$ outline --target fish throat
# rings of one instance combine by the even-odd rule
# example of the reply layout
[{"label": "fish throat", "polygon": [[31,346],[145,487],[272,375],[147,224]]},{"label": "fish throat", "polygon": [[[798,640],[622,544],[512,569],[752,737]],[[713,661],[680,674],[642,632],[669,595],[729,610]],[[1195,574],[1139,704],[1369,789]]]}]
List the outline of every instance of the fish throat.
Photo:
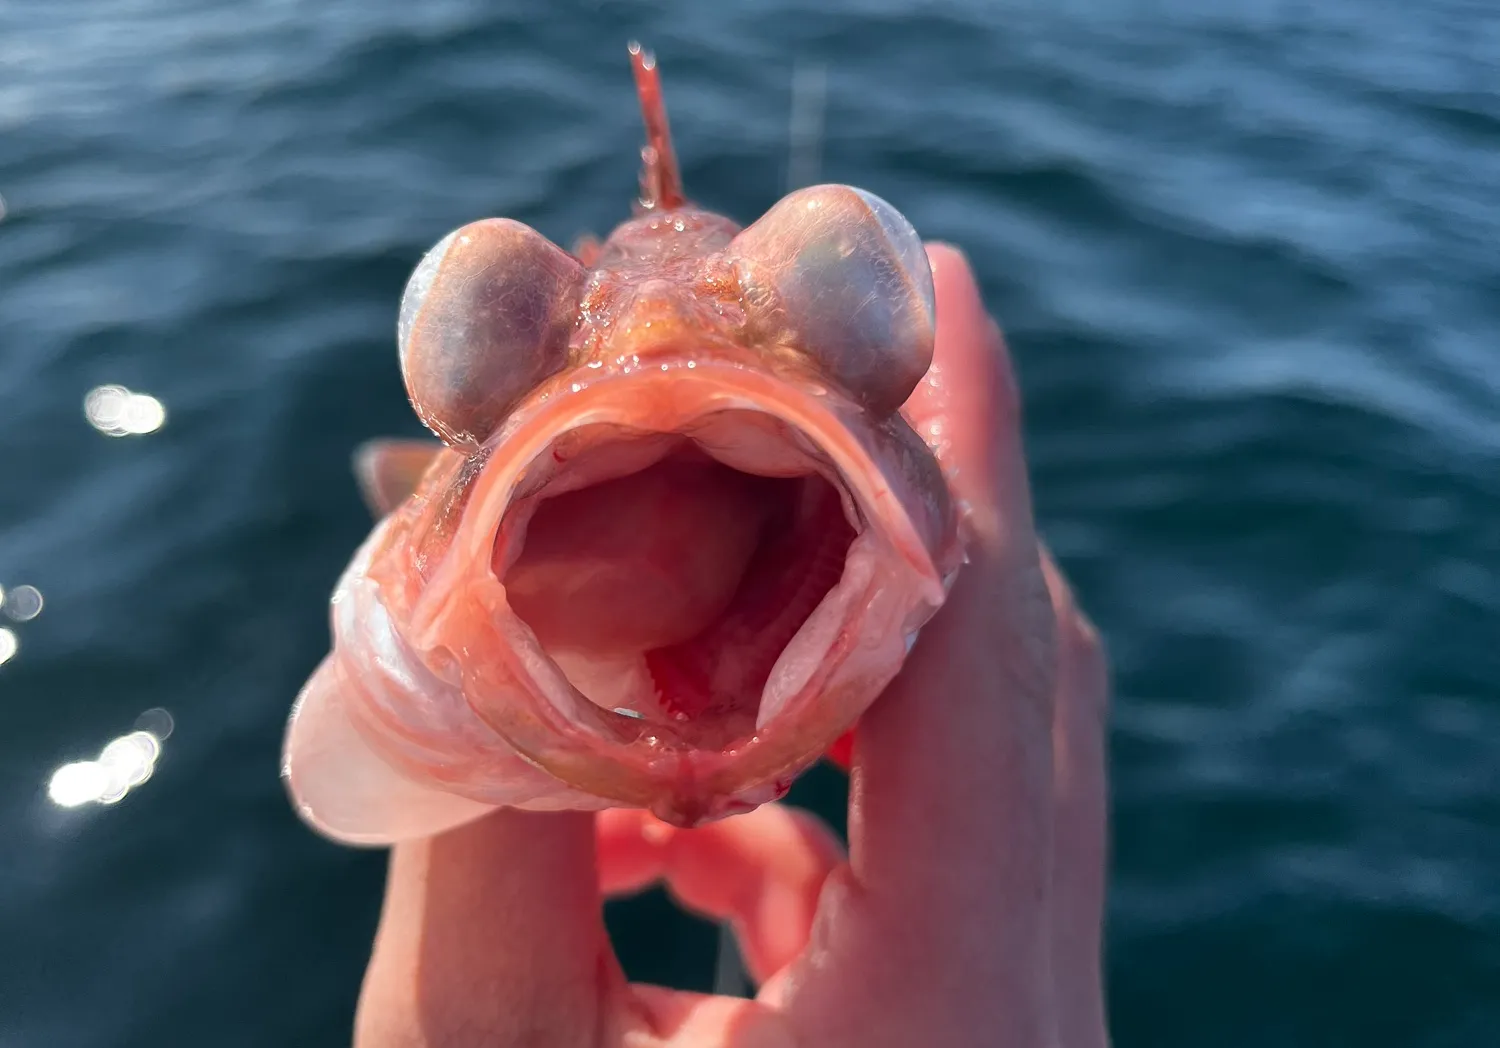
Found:
[{"label": "fish throat", "polygon": [[859,532],[857,511],[834,467],[785,423],[759,412],[739,410],[708,413],[681,433],[644,433],[608,423],[570,430],[551,445],[502,518],[491,563],[511,608],[578,693],[599,708],[663,729],[678,746],[721,751],[761,730],[786,707],[838,639],[847,607],[839,608],[838,591]]}]

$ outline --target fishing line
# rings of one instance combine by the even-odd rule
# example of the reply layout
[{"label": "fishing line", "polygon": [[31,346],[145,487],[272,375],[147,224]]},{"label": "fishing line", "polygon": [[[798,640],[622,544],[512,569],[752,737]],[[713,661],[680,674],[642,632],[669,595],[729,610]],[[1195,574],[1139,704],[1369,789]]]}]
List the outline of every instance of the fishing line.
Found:
[{"label": "fishing line", "polygon": [[826,68],[823,64],[800,61],[794,65],[792,76],[787,192],[815,184],[820,176],[826,102]]},{"label": "fishing line", "polygon": [[[792,74],[787,183],[787,192],[815,184],[820,176],[826,104],[827,69],[824,64],[799,60],[794,65]],[[729,996],[750,997],[752,988],[730,924],[720,923],[713,993]]]}]

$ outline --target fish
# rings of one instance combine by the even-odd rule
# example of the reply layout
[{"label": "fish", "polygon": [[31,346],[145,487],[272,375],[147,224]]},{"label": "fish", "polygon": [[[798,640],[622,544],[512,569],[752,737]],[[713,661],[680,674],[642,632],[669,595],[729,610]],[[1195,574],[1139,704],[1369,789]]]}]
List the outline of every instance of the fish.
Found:
[{"label": "fish", "polygon": [[282,775],[296,810],[315,831],[344,844],[382,846],[441,833],[501,807],[541,812],[641,808],[680,828],[729,817],[783,797],[797,777],[829,753],[846,763],[855,724],[900,670],[923,625],[940,609],[963,562],[957,506],[937,457],[902,411],[931,368],[936,325],[932,271],[917,230],[890,202],[859,188],[835,183],[793,189],[746,227],[686,199],[654,57],[634,42],[628,49],[645,128],[638,201],[606,240],[583,239],[567,251],[522,222],[482,218],[444,235],[417,263],[402,293],[395,333],[404,386],[416,414],[436,440],[375,440],[355,453],[355,476],[377,520],[338,581],[330,603],[332,646],[296,697],[284,737]]}]

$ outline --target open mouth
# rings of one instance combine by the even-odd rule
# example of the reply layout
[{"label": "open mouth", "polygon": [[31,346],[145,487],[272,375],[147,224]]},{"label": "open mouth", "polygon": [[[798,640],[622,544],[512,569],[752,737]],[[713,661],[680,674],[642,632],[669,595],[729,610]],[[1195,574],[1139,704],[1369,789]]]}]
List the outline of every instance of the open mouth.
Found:
[{"label": "open mouth", "polygon": [[681,826],[769,799],[849,728],[898,671],[921,626],[940,605],[956,561],[943,480],[920,438],[898,418],[874,419],[841,395],[812,382],[708,355],[659,359],[627,372],[564,375],[512,414],[454,507],[458,517],[405,620],[404,634],[442,688],[458,688],[475,747],[502,741],[507,752],[588,796],[646,808]]},{"label": "open mouth", "polygon": [[490,566],[512,610],[575,691],[595,706],[670,737],[677,747],[723,751],[776,719],[830,654],[863,586],[850,558],[873,542],[841,474],[806,437],[781,420],[759,410],[725,409],[704,413],[666,434],[608,421],[572,428],[552,441],[520,481],[496,531]]}]

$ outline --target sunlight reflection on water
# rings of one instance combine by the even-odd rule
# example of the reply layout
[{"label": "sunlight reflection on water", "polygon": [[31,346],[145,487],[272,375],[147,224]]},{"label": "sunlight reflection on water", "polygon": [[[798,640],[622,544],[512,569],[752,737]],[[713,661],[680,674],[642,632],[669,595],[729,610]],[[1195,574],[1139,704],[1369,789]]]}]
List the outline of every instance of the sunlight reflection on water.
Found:
[{"label": "sunlight reflection on water", "polygon": [[35,586],[21,585],[8,591],[0,590],[0,606],[8,617],[17,622],[29,621],[39,615],[43,607],[43,596]]},{"label": "sunlight reflection on water", "polygon": [[[27,622],[40,614],[43,604],[42,594],[35,586],[22,585],[6,589],[0,585],[0,612],[15,622]],[[15,658],[20,646],[19,634],[8,627],[0,627],[0,666]]]},{"label": "sunlight reflection on water", "polygon": [[94,388],[85,396],[84,411],[89,422],[100,432],[113,437],[148,434],[159,430],[166,421],[165,406],[155,397],[146,394],[136,393],[121,385],[111,384]]},{"label": "sunlight reflection on water", "polygon": [[55,770],[48,783],[48,796],[53,803],[64,808],[76,808],[92,803],[110,805],[119,802],[132,790],[150,779],[162,752],[162,745],[173,729],[172,716],[164,708],[145,711],[137,720],[135,729],[108,742],[97,759],[67,763]]}]

